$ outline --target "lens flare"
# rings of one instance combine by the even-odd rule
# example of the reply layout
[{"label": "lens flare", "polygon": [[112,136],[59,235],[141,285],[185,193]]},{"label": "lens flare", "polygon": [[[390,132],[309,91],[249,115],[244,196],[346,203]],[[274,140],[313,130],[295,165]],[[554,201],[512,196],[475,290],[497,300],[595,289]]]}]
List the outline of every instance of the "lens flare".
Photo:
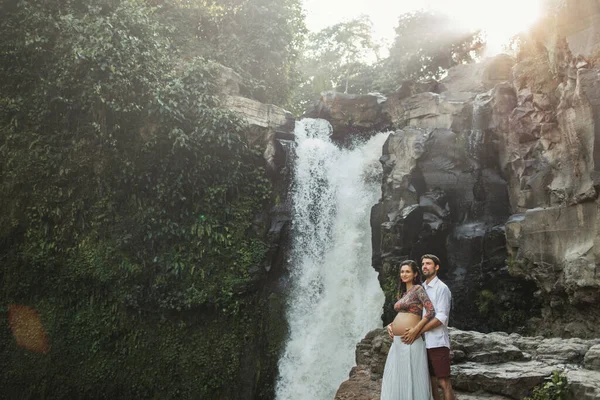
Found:
[{"label": "lens flare", "polygon": [[8,308],[8,313],[9,325],[16,342],[17,346],[21,347],[30,351],[40,353],[47,353],[50,348],[47,336],[42,323],[39,313],[30,307],[16,304],[11,304]]}]

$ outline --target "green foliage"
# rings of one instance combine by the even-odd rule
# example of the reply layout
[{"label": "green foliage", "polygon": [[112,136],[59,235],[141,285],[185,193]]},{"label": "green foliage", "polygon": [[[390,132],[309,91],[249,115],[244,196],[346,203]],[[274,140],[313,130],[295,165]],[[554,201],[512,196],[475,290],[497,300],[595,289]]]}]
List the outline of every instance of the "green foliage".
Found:
[{"label": "green foliage", "polygon": [[463,63],[472,62],[483,46],[482,39],[478,32],[465,31],[449,17],[439,12],[425,10],[421,10],[400,16],[396,32],[396,38],[390,49],[389,57],[382,62],[377,84],[381,90],[387,91],[396,89],[404,80],[426,78],[440,78],[446,70],[455,65]]},{"label": "green foliage", "polygon": [[489,289],[485,289],[480,291],[475,302],[479,313],[483,317],[487,319],[487,324],[490,330],[509,330],[509,331],[521,329],[527,320],[527,316],[524,310],[525,308],[514,299],[502,300],[497,293]]},{"label": "green foliage", "polygon": [[483,290],[479,293],[479,297],[477,302],[478,310],[480,314],[489,314],[497,301],[494,294],[491,290]]},{"label": "green foliage", "polygon": [[565,374],[560,371],[553,371],[552,374],[551,380],[535,388],[534,389],[531,397],[524,398],[523,400],[569,400],[571,397],[568,380]]},{"label": "green foliage", "polygon": [[372,37],[372,24],[368,16],[362,16],[352,20],[335,24],[309,35],[305,50],[300,60],[300,69],[303,75],[303,81],[296,90],[292,110],[297,114],[301,114],[307,104],[322,92],[329,90],[335,90],[347,93],[367,93],[372,85],[371,66],[378,57],[379,46]]},{"label": "green foliage", "polygon": [[366,15],[352,20],[336,24],[310,35],[305,55],[304,71],[308,76],[317,92],[340,87],[347,94],[351,79],[355,78],[361,67],[370,61],[373,62],[377,56],[378,47],[374,42],[372,36],[372,23]]},{"label": "green foliage", "polygon": [[396,315],[396,313],[393,308],[393,306],[397,300],[398,294],[398,279],[399,267],[388,267],[391,271],[388,275],[385,282],[382,286],[385,298],[382,317],[384,325],[392,322]]},{"label": "green foliage", "polygon": [[212,0],[172,1],[155,0],[160,6],[161,18],[177,27],[173,37],[173,47],[184,57],[200,55],[217,61],[237,71],[245,78],[247,94],[262,102],[286,105],[291,91],[299,82],[299,74],[296,68],[296,63],[300,54],[306,31],[301,1],[297,0],[232,0],[216,1]]},{"label": "green foliage", "polygon": [[394,91],[406,80],[417,80],[427,78],[440,78],[449,68],[458,64],[474,61],[483,47],[483,40],[479,33],[462,30],[457,24],[444,14],[432,11],[422,10],[400,16],[393,45],[389,49],[389,56],[383,59],[379,55],[383,47],[372,38],[372,22],[365,16],[350,21],[338,23],[308,36],[306,48],[300,62],[303,79],[296,89],[292,103],[292,111],[300,115],[309,103],[317,98],[322,91],[331,90],[348,93],[363,94],[376,91],[387,93]]},{"label": "green foliage", "polygon": [[[262,305],[255,283],[260,280],[267,246],[253,231],[253,217],[265,208],[271,188],[265,177],[259,152],[249,147],[241,135],[247,127],[236,115],[220,107],[215,85],[217,70],[211,62],[199,57],[181,60],[169,37],[176,31],[156,15],[159,10],[136,0],[80,0],[45,2],[24,0],[4,9],[0,19],[0,244],[2,308],[11,303],[27,304],[39,310],[53,346],[49,355],[36,355],[17,348],[7,328],[0,329],[0,392],[7,398],[199,398],[236,397],[231,391],[244,368],[246,341],[267,342],[261,314],[244,317]],[[277,339],[263,345],[277,353]],[[2,320],[6,322],[6,309],[0,309]],[[273,379],[264,371],[261,379]]]}]

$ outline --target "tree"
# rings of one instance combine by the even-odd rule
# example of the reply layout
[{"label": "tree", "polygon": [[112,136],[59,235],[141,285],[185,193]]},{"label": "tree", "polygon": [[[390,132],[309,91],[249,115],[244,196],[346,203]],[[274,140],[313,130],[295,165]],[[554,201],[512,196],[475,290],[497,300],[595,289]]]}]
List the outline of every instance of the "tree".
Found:
[{"label": "tree", "polygon": [[296,67],[306,32],[301,0],[168,0],[153,0],[161,7],[160,16],[177,31],[173,34],[174,45],[184,57],[202,56],[216,61],[235,70],[245,78],[247,92],[243,94],[263,102],[286,105],[291,91],[299,82],[300,75]]},{"label": "tree", "polygon": [[330,26],[310,36],[305,56],[304,72],[313,80],[315,88],[324,90],[338,87],[342,87],[347,94],[349,85],[354,73],[359,70],[363,65],[374,62],[378,57],[378,47],[375,43],[372,36],[372,24],[368,16],[363,16],[355,19]]},{"label": "tree", "polygon": [[446,70],[455,65],[474,61],[483,46],[482,38],[479,31],[472,31],[462,28],[448,16],[439,12],[426,10],[421,10],[415,12],[402,15],[396,28],[396,38],[390,49],[390,55],[382,64],[381,74],[379,78],[381,88],[385,90],[393,90],[403,81],[407,79],[432,78],[440,78]]},{"label": "tree", "polygon": [[363,93],[370,90],[371,82],[368,78],[365,83],[364,77],[372,77],[369,73],[371,66],[379,57],[379,46],[372,37],[372,24],[368,16],[362,16],[355,19],[335,24],[309,35],[306,48],[300,62],[300,69],[304,77],[295,94],[297,111],[301,111],[302,107],[313,97],[326,90],[335,90],[356,93]]},{"label": "tree", "polygon": [[[25,304],[37,310],[45,323],[52,349],[43,360],[16,347],[9,329],[0,329],[0,398],[159,398],[163,399],[234,398],[248,340],[261,341],[268,333],[262,322],[262,291],[251,285],[260,279],[267,246],[253,229],[255,216],[263,211],[270,189],[260,154],[244,140],[245,124],[235,113],[220,107],[215,64],[199,57],[184,60],[172,45],[176,27],[160,23],[156,9],[139,0],[66,0],[61,2],[22,0],[3,8],[0,18],[0,249],[2,293],[0,317],[5,320],[7,304]],[[268,375],[266,356],[275,367],[270,345],[257,362],[257,381]]]}]

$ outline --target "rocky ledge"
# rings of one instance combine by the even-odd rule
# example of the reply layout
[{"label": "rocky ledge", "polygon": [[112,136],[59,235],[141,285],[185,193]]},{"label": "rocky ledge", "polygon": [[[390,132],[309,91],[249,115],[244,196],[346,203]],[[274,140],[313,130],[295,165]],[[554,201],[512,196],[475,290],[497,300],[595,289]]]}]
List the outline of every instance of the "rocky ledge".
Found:
[{"label": "rocky ledge", "polygon": [[[501,332],[483,334],[478,332],[450,329],[452,348],[452,380],[458,399],[486,399],[491,400],[520,399],[531,394],[532,389],[551,377],[553,371],[563,371],[567,378],[572,396],[579,400],[596,399],[600,398],[600,339],[587,340],[574,338],[568,339],[529,337]],[[335,400],[374,400],[380,397],[381,379],[386,359],[391,343],[384,329],[370,331],[356,347],[356,366],[351,370],[349,379],[342,383],[335,396]]]}]

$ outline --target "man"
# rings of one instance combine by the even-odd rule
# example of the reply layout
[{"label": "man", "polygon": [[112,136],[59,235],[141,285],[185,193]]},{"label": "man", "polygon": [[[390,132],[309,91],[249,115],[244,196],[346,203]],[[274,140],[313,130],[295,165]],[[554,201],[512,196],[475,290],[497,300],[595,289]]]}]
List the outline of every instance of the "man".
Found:
[{"label": "man", "polygon": [[438,385],[442,388],[444,395],[444,400],[455,400],[450,379],[450,343],[448,331],[448,320],[451,303],[451,293],[449,289],[437,276],[440,266],[440,260],[436,255],[426,254],[421,257],[422,273],[425,279],[423,285],[434,307],[436,314],[422,329],[419,333],[411,335],[407,332],[403,337],[403,342],[411,344],[419,334],[424,334],[428,357],[432,389],[434,400],[440,400]]}]

